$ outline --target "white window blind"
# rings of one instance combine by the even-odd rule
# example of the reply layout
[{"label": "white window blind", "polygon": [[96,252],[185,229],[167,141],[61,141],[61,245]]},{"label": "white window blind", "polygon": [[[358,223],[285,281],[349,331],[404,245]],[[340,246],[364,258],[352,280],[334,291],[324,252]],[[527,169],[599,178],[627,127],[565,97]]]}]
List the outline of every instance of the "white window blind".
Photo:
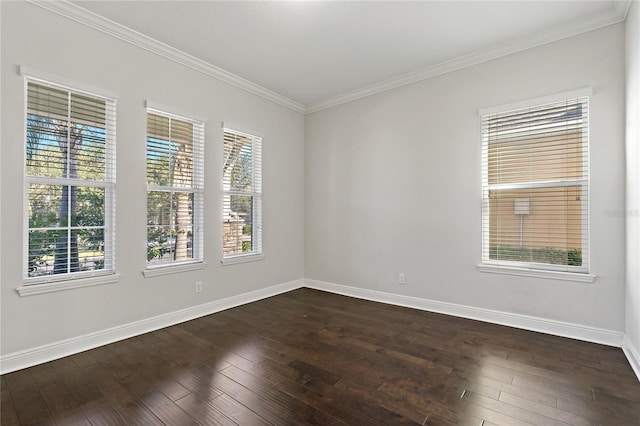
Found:
[{"label": "white window blind", "polygon": [[259,137],[225,128],[224,132],[223,167],[223,258],[262,253],[262,185],[261,181],[262,169],[261,159],[262,139]]},{"label": "white window blind", "polygon": [[147,267],[175,265],[190,262],[201,262],[203,258],[204,174],[203,165],[204,137],[204,123],[199,121],[148,108],[147,121],[146,165],[147,185]]},{"label": "white window blind", "polygon": [[26,126],[25,225],[25,285],[115,273],[115,100],[26,76]]},{"label": "white window blind", "polygon": [[483,263],[524,268],[586,273],[589,269],[588,182],[588,126],[589,106],[588,97],[574,97],[565,100],[481,116],[482,129],[483,249]]}]

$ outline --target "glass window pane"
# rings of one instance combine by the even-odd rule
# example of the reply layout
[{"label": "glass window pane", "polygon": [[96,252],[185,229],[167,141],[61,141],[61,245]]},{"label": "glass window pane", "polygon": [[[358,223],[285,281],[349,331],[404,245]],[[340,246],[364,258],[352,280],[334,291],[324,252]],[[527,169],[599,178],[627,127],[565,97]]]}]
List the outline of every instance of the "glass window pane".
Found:
[{"label": "glass window pane", "polygon": [[63,186],[59,185],[29,184],[29,228],[43,228],[64,226],[67,224],[59,219],[62,212],[61,206],[61,202],[63,190]]},{"label": "glass window pane", "polygon": [[193,193],[174,192],[172,195],[172,207],[175,214],[175,222],[178,227],[190,227],[193,223]]},{"label": "glass window pane", "polygon": [[66,157],[64,148],[60,142],[66,140],[67,128],[66,122],[51,119],[42,115],[28,114],[27,118],[26,141],[27,176],[62,177],[66,170]]},{"label": "glass window pane", "polygon": [[70,170],[69,177],[87,180],[92,180],[103,181],[105,177],[106,136],[105,129],[89,125],[81,125],[75,124],[71,133],[73,144],[70,154]]},{"label": "glass window pane", "polygon": [[27,93],[27,108],[29,114],[35,113],[52,120],[67,120],[69,107],[69,94],[67,91],[50,87],[35,83],[29,81]]},{"label": "glass window pane", "polygon": [[245,253],[253,251],[253,216],[252,212],[253,208],[253,196],[229,195],[223,197],[224,214],[223,219],[223,255],[229,255]]},{"label": "glass window pane", "polygon": [[193,186],[193,139],[194,135],[192,123],[148,113],[147,130],[147,185],[181,187],[186,188]]},{"label": "glass window pane", "polygon": [[503,260],[581,266],[583,234],[583,206],[580,186],[567,187],[509,190],[489,190],[489,258],[493,260]]},{"label": "glass window pane", "polygon": [[105,226],[105,189],[96,187],[70,187],[70,190],[76,193],[70,198],[76,202],[71,204],[72,214],[72,226],[82,227],[95,226]]},{"label": "glass window pane", "polygon": [[149,265],[165,263],[173,260],[172,230],[172,226],[147,226],[147,261]]},{"label": "glass window pane", "polygon": [[80,269],[83,271],[87,271],[104,269],[105,258],[104,249],[104,229],[82,229],[77,231]]},{"label": "glass window pane", "polygon": [[67,234],[65,230],[35,231],[31,230],[28,236],[29,242],[28,257],[28,277],[35,277],[53,274],[53,265],[56,252],[57,243],[60,237],[65,238]]},{"label": "glass window pane", "polygon": [[223,173],[223,183],[225,190],[251,192],[253,181],[252,162],[253,148],[252,139],[236,135],[232,138],[225,135],[225,142],[224,151],[225,161]]},{"label": "glass window pane", "polygon": [[193,259],[193,227],[157,226],[147,226],[147,261],[148,265],[155,265],[171,263],[175,261],[188,260]]},{"label": "glass window pane", "polygon": [[489,140],[488,153],[488,184],[494,184],[529,182],[545,182],[543,181],[582,179],[583,173],[583,162],[587,160],[583,157],[583,137],[581,128],[565,131],[559,131],[551,134],[539,135],[522,135],[504,140]]},{"label": "glass window pane", "polygon": [[70,273],[96,269],[94,259],[101,260],[104,266],[104,230],[90,230],[92,231],[69,229],[64,229],[41,231],[33,230],[29,232],[29,276],[34,277],[38,276]]},{"label": "glass window pane", "polygon": [[167,225],[171,224],[172,212],[173,214],[172,205],[172,193],[167,191],[147,191],[147,225]]}]

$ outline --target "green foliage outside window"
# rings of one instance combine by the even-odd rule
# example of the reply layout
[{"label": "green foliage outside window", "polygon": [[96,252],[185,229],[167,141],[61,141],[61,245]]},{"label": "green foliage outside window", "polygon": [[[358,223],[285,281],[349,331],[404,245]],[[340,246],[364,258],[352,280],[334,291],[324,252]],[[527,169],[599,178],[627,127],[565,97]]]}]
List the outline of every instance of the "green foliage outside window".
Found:
[{"label": "green foliage outside window", "polygon": [[582,266],[582,251],[579,249],[564,250],[550,247],[540,248],[533,248],[509,246],[491,246],[489,253],[490,260],[501,260],[521,262],[540,263],[575,266]]}]

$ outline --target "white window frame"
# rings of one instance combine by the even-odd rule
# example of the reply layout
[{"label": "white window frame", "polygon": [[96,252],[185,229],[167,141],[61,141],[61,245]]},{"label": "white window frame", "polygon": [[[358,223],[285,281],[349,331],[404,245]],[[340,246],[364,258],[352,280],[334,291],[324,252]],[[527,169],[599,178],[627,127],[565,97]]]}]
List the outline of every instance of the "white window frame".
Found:
[{"label": "white window frame", "polygon": [[[253,197],[254,203],[252,209],[252,220],[254,232],[252,236],[252,252],[225,255],[222,251],[221,263],[223,266],[255,261],[263,260],[265,257],[263,250],[263,226],[262,222],[263,212],[262,175],[262,169],[263,165],[262,156],[262,147],[263,137],[254,132],[237,130],[237,127],[222,123],[223,131],[223,140],[222,149],[224,153],[224,133],[230,133],[249,138],[253,140],[252,147],[252,191],[231,191],[223,187],[222,201],[226,196],[237,195],[249,196]],[[224,217],[224,201],[223,204],[223,215]]]},{"label": "white window frame", "polygon": [[[588,195],[590,191],[589,131],[590,113],[583,110],[583,117],[588,114],[583,131],[583,155],[588,165],[581,180],[521,183],[489,185],[488,180],[488,136],[481,129],[482,141],[482,250],[481,255],[482,261],[477,268],[482,272],[497,273],[511,275],[581,282],[593,282],[596,276],[590,273],[590,237],[590,208]],[[489,203],[489,191],[496,189],[519,189],[561,187],[577,186],[582,186],[583,193],[582,202],[582,211],[587,213],[587,225],[582,235],[582,243],[583,251],[582,266],[558,265],[500,260],[493,260],[489,258],[489,222],[490,218]],[[579,98],[589,98],[592,94],[592,88],[585,88],[509,104],[479,110],[482,123],[490,115],[498,113],[506,113],[524,108],[542,106],[553,103]]]},{"label": "white window frame", "polygon": [[[28,101],[27,96],[29,83],[47,86],[60,90],[105,101],[106,112],[105,117],[105,180],[101,181],[72,180],[68,178],[53,178],[27,175],[26,156],[23,161],[23,277],[22,284],[16,289],[20,296],[26,296],[117,282],[120,276],[116,270],[116,229],[115,224],[116,212],[116,105],[118,97],[116,93],[45,72],[22,66],[18,70],[24,81],[23,130],[23,143],[26,143],[27,134]],[[35,277],[29,277],[29,185],[35,183],[66,185],[76,182],[78,187],[100,187],[105,189],[104,248],[104,268],[99,270],[76,272]]]},{"label": "white window frame", "polygon": [[[193,194],[193,223],[194,231],[192,237],[193,258],[191,259],[152,265],[147,264],[143,274],[146,278],[203,269],[207,266],[204,259],[204,158],[206,118],[193,114],[184,112],[146,100],[146,108],[145,123],[149,113],[191,123],[194,127],[193,156],[193,182],[191,188],[164,186],[146,186],[146,191],[170,191],[189,192]],[[145,250],[146,248],[147,238],[145,238]],[[145,219],[145,232],[147,227]],[[144,212],[149,212],[147,207]],[[145,147],[147,138],[145,136]]]}]

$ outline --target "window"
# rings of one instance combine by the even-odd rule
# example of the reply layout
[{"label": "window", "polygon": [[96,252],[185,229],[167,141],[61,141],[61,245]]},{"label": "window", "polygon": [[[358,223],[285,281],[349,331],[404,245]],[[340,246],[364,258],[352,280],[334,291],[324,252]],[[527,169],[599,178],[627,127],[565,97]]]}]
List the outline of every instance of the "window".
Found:
[{"label": "window", "polygon": [[31,77],[26,75],[26,130],[25,147],[26,151],[25,184],[25,237],[24,286],[19,291],[30,285],[103,275],[113,275],[115,271],[114,243],[115,239],[115,100]]},{"label": "window", "polygon": [[204,139],[204,122],[167,113],[148,105],[147,115],[146,171],[147,181],[147,243],[146,252],[148,268],[176,265],[203,261],[203,188],[204,184],[203,161]]},{"label": "window", "polygon": [[588,115],[589,106],[588,97],[580,91],[557,101],[540,103],[534,106],[481,113],[482,133],[483,245],[482,264],[551,271],[587,273],[589,256],[588,241]]},{"label": "window", "polygon": [[262,139],[259,137],[224,128],[223,171],[223,263],[234,263],[234,261],[254,260],[259,259],[262,252],[262,227],[261,218],[262,214],[261,173],[261,147]]}]

